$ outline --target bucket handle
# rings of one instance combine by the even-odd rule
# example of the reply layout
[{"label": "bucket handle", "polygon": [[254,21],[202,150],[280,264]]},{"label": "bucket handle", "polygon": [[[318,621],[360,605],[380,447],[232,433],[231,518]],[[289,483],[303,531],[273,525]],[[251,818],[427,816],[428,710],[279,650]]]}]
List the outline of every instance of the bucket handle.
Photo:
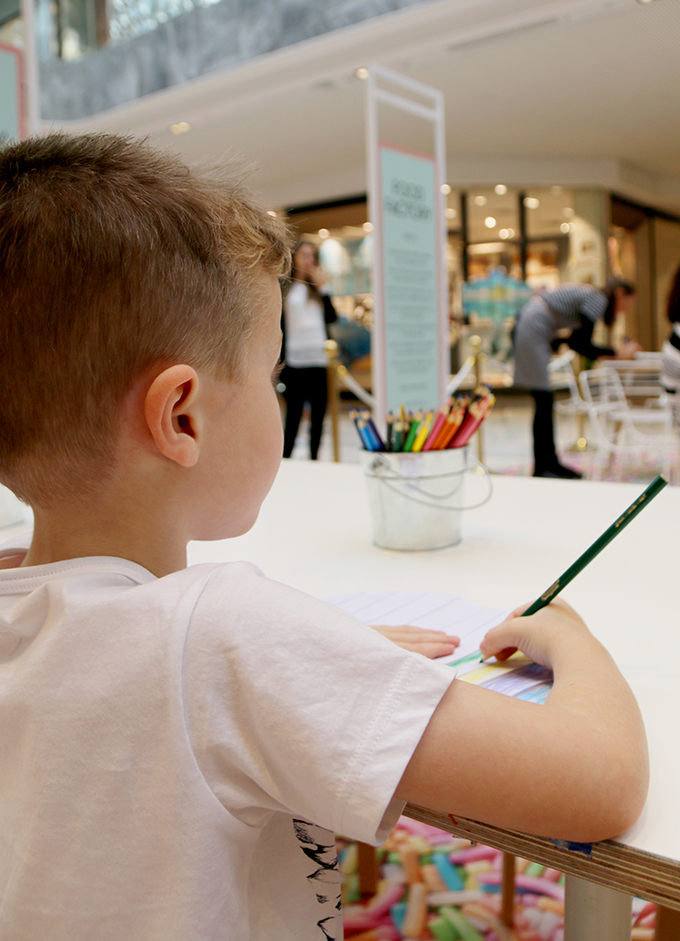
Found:
[{"label": "bucket handle", "polygon": [[[481,469],[488,483],[488,493],[482,501],[466,506],[451,507],[421,499],[391,484],[389,480],[397,480],[408,484],[410,488],[435,501],[448,499],[456,493],[457,487],[445,494],[437,495],[425,490],[418,486],[416,478],[394,472],[383,456],[378,453],[370,465],[370,469],[374,471],[376,477],[387,487],[399,495],[403,496],[412,501],[428,507],[442,510],[453,511],[475,509],[484,505],[490,500],[493,490],[491,477],[488,470],[482,462],[472,456],[473,465],[469,465],[470,454],[466,450],[465,455],[466,466],[461,470],[451,472],[447,474],[429,475],[426,479],[438,478],[459,475],[477,469]],[[386,469],[392,471],[390,478],[380,472]]]}]

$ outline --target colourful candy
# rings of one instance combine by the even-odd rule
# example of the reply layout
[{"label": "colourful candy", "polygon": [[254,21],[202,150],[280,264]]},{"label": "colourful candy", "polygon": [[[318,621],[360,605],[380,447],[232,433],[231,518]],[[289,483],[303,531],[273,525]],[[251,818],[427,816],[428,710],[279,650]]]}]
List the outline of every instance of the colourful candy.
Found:
[{"label": "colourful candy", "polygon": [[[368,902],[360,901],[356,844],[338,839],[339,866],[343,881],[342,894],[345,910],[344,926],[346,941],[564,941],[564,875],[557,870],[516,857],[514,924],[510,929],[500,920],[503,852],[462,840],[409,818],[402,818],[377,855],[381,877],[376,895]],[[634,899],[631,941],[653,941],[656,907],[639,899]]]}]

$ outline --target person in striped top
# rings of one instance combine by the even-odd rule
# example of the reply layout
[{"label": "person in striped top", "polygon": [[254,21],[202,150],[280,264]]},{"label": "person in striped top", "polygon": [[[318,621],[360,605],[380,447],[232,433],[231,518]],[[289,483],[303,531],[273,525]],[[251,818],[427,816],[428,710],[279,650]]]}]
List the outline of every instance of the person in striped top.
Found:
[{"label": "person in striped top", "polygon": [[535,296],[521,310],[514,333],[515,371],[514,386],[530,391],[536,403],[533,424],[534,477],[578,478],[582,475],[560,463],[555,450],[553,420],[553,394],[548,370],[548,366],[559,331],[566,328],[572,331],[565,341],[572,349],[591,360],[603,357],[631,358],[640,345],[628,340],[618,352],[609,347],[600,347],[593,344],[592,335],[595,324],[602,318],[607,326],[611,326],[617,314],[625,312],[632,303],[635,292],[634,286],[627,281],[613,280],[603,290],[584,284],[565,284]]}]

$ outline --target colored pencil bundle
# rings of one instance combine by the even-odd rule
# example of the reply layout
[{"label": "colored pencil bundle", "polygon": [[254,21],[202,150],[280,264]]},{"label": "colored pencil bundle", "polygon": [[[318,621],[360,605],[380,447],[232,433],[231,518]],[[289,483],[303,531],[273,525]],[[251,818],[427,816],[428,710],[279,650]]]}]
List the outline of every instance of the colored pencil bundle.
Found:
[{"label": "colored pencil bundle", "polygon": [[451,397],[444,407],[439,410],[408,412],[403,407],[396,413],[389,413],[387,417],[385,441],[380,435],[368,410],[350,411],[364,450],[409,453],[462,447],[467,444],[496,401],[487,386],[479,386],[473,395],[462,393]]}]

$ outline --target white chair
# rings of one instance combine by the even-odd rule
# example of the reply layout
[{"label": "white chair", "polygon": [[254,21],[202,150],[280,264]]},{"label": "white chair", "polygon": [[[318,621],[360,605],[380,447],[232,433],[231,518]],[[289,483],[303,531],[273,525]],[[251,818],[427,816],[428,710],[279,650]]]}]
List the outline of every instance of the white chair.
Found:
[{"label": "white chair", "polygon": [[578,385],[574,371],[573,362],[575,355],[574,351],[570,349],[551,360],[548,365],[548,371],[553,391],[567,389],[568,397],[554,401],[554,408],[556,412],[568,415],[584,414],[587,410],[586,406],[579,392]]},{"label": "white chair", "polygon": [[620,377],[615,369],[607,366],[581,372],[580,384],[592,432],[589,442],[594,449],[588,470],[588,476],[599,480],[603,455],[607,457],[607,467],[614,468],[617,457],[626,455],[640,459],[647,455],[657,458],[668,477],[672,470],[672,460],[678,448],[678,436],[673,430],[673,420],[670,408],[632,408],[627,398]]},{"label": "white chair", "polygon": [[661,352],[645,351],[636,354],[633,360],[611,360],[607,362],[607,366],[615,370],[619,376],[627,398],[648,407],[667,407],[667,394],[660,383],[661,371]]}]

